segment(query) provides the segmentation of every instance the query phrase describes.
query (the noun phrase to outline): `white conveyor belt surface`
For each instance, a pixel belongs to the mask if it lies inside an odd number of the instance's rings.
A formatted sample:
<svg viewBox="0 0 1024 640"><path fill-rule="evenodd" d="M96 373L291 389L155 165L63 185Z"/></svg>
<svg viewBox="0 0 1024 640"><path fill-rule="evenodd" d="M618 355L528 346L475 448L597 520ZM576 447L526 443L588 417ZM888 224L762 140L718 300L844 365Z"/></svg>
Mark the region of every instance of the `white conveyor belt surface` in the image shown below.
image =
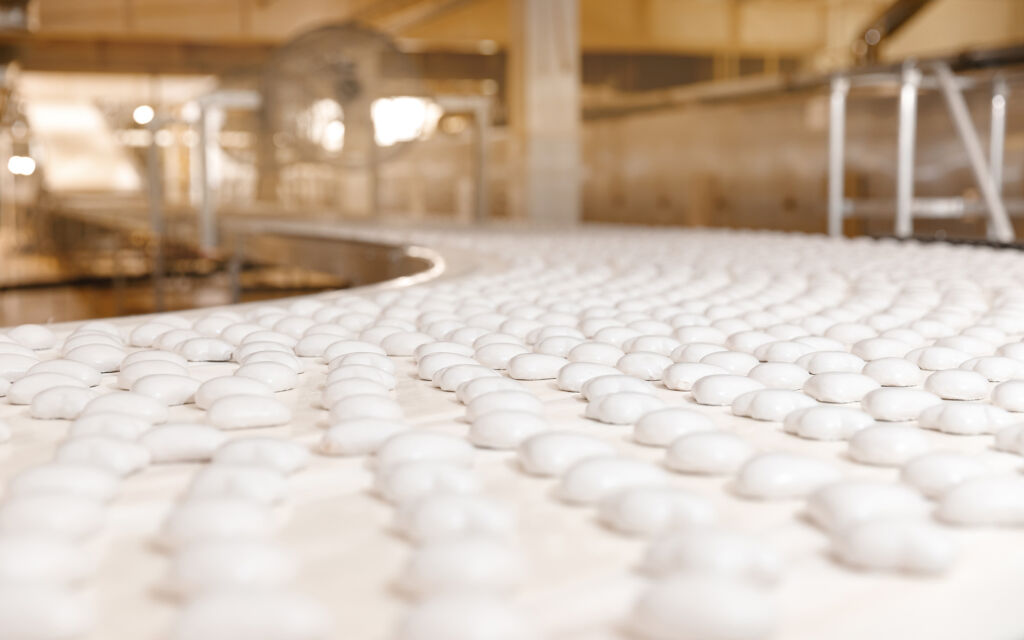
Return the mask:
<svg viewBox="0 0 1024 640"><path fill-rule="evenodd" d="M586 226L569 230L332 228L335 236L428 247L439 257L428 277L259 304L50 326L52 337L34 328L0 329L0 389L0 418L10 430L0 455L0 640L39 638L222 640L233 638L375 640L766 638L788 640L1020 638L1024 633L1019 601L1024 589L1024 492L1014 428L1024 400L1015 400L1013 381L1024 374L1024 253L1003 249L774 233ZM98 419L92 436L79 426L98 411L75 401L123 391L123 357L151 349L186 355L179 374L198 382L235 374L247 357L302 371L291 384L277 367L248 369L257 380L289 389L263 394L288 408L286 423L241 429L186 400L154 416L123 398L125 411L145 423L139 434ZM272 454L241 456L283 478L284 498L271 504L244 497L246 480L213 493L227 506L242 502L269 516L273 531L180 523L184 510L211 497L193 488L200 473L238 463L215 451L181 463L150 460L163 451L144 433L165 423L213 424L225 438L297 443L310 457L285 474ZM330 428L362 418L363 409L410 433L448 434L473 448L408 440L397 465L432 460L463 480L417 483L417 500L387 500L376 490L385 474L372 451L343 456L324 442ZM517 433L523 415L496 424L490 441L456 395L420 378L423 352L435 349L483 364L451 373L449 380L521 377L517 389L541 402L512 398L542 418L539 432ZM667 463L669 441L655 447L633 439L644 414L673 407L698 413L746 454L721 474L684 473ZM188 548L208 538L235 545L252 540L295 563L296 575L256 585L213 561L205 569L219 586L168 594L167 579ZM653 572L642 560L656 542L699 528L751 541L777 564L772 579L754 579L737 551L723 564L667 561ZM570 431L602 442L608 468L568 489L565 477L579 466L546 477L525 471L520 438ZM846 526L828 530L808 510L829 486L858 480L879 489L878 500L839 499L831 508L857 525L881 524L885 544L862 543ZM28 536L51 539L93 568L70 580L62 569L20 569L3 547ZM642 391L585 399L554 377L572 361L615 367ZM109 503L69 487L16 481L52 465L96 465L117 480ZM410 587L410 565L445 541L466 545L479 538L494 540L516 571L483 564L494 556L456 553L421 571L422 591ZM830 439L794 435L794 412L813 406L849 410L853 426ZM82 362L101 375L98 386L41 379L38 390L22 383L32 365L58 359ZM409 525L414 507L453 493L504 515L494 522L462 505L433 521ZM329 404L352 398L330 373L347 367L352 377L385 382L381 404L366 395L331 412ZM46 510L86 503L102 516L96 532L76 532L73 509L62 520ZM907 470L910 460L939 452L963 454L948 466L942 459L920 483ZM631 489L651 489L648 502L609 518L610 504ZM896 359L911 364L909 386L883 385ZM688 389L710 375L730 375L702 399ZM937 565L923 572L914 551L937 544ZM778 452L794 455L757 474L750 462ZM889 489L908 489L907 505L885 510ZM35 395L55 387L92 389L40 400ZM897 395L888 406L876 390L922 390L919 396ZM168 546L166 523L177 517L184 532ZM786 391L736 400L734 391L778 389ZM340 362L346 352L385 353L387 363L371 356ZM164 378L133 390L160 397ZM258 566L258 558L239 552L240 564ZM962 413L935 417L940 404ZM251 615L262 636L238 620ZM68 446L90 436L96 447ZM721 451L697 450L698 461Z"/></svg>

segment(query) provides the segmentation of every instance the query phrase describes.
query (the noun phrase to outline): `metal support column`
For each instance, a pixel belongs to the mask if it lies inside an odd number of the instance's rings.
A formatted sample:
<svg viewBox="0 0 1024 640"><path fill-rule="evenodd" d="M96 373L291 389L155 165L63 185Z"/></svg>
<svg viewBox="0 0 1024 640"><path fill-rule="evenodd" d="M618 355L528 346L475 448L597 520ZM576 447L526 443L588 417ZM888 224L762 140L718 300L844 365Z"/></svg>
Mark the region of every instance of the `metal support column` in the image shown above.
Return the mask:
<svg viewBox="0 0 1024 640"><path fill-rule="evenodd" d="M165 226L163 211L163 176L160 150L156 141L156 134L163 128L163 122L158 118L152 121L148 128L150 135L149 146L147 150L147 190L153 247L152 279L154 299L154 311L164 311L164 284L165 270L164 247Z"/></svg>
<svg viewBox="0 0 1024 640"><path fill-rule="evenodd" d="M978 134L974 127L964 98L955 76L946 63L935 63L934 69L955 127L964 146L977 183L989 213L988 235L991 240L1003 242L1012 242L1014 238L1014 231L983 152Z"/></svg>
<svg viewBox="0 0 1024 640"><path fill-rule="evenodd" d="M245 247L244 246L244 235L240 230L235 237L232 247L232 252L228 262L227 268L229 281L229 289L230 299L232 304L237 304L241 301L242 293L242 286L241 277L243 268Z"/></svg>
<svg viewBox="0 0 1024 640"><path fill-rule="evenodd" d="M508 61L510 209L514 216L537 223L567 225L579 222L582 214L581 151L581 101L579 18L579 0L509 0L509 48Z"/></svg>
<svg viewBox="0 0 1024 640"><path fill-rule="evenodd" d="M849 79L845 77L834 77L831 82L829 117L828 212L828 235L835 237L841 236L843 231L844 205L844 166L846 103L849 87Z"/></svg>
<svg viewBox="0 0 1024 640"><path fill-rule="evenodd" d="M490 124L490 115L489 100L483 99L478 102L474 111L475 132L473 154L473 175L475 186L474 194L475 204L475 217L477 222L485 222L489 217L489 200L487 166L487 156L488 134Z"/></svg>
<svg viewBox="0 0 1024 640"><path fill-rule="evenodd" d="M200 184L201 189L198 216L198 242L200 251L205 252L214 249L216 245L215 193L211 177L211 137L212 120L209 105L202 104L198 123L199 135L198 139Z"/></svg>
<svg viewBox="0 0 1024 640"><path fill-rule="evenodd" d="M913 232L914 160L918 90L921 79L921 72L909 64L903 70L899 104L899 124L898 137L895 235L899 237L909 237Z"/></svg>
<svg viewBox="0 0 1024 640"><path fill-rule="evenodd" d="M990 138L989 155L989 162L992 179L997 193L1002 196L1007 106L1007 100L1009 88L1005 78L997 77L993 84L993 92L991 100Z"/></svg>
<svg viewBox="0 0 1024 640"><path fill-rule="evenodd" d="M214 155L219 149L218 134L223 124L225 116L225 109L241 109L253 111L261 107L261 97L258 91L227 89L212 92L199 98L198 103L200 109L198 122L199 136L199 171L200 187L198 231L200 252L209 252L216 249L218 241L217 200L221 177L221 167Z"/></svg>

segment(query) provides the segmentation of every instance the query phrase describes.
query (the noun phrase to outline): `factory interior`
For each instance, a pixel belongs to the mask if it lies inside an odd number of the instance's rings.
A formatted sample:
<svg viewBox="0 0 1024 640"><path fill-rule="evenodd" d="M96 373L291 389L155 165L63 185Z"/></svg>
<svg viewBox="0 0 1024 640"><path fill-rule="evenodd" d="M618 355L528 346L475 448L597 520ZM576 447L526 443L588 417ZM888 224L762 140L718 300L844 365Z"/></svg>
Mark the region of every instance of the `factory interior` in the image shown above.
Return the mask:
<svg viewBox="0 0 1024 640"><path fill-rule="evenodd" d="M0 640L905 640L1010 640L1024 637L1018 600L1024 583L1024 146L1024 0L0 0Z"/></svg>
<svg viewBox="0 0 1024 640"><path fill-rule="evenodd" d="M0 179L0 244L4 261L0 324L68 320L188 308L230 301L231 219L247 217L401 223L560 225L584 222L764 229L854 235L986 239L990 197L999 197L1003 221L1024 212L1022 102L1011 98L1024 35L1024 5L1014 0L586 0L536 9L503 0L289 0L102 0L6 0L0 3L4 57L0 138L7 170ZM245 300L366 281L304 265L256 264L246 255ZM998 194L986 194L931 65L943 61L960 79L959 92ZM911 120L901 120L901 87L914 86Z"/></svg>

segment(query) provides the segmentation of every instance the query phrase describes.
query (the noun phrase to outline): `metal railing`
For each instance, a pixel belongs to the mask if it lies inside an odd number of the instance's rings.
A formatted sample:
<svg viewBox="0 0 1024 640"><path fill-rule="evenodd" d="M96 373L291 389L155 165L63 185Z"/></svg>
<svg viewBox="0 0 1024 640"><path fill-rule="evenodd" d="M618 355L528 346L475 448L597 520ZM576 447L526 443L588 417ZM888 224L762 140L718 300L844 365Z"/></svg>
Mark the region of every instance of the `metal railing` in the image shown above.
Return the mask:
<svg viewBox="0 0 1024 640"><path fill-rule="evenodd" d="M844 218L879 209L879 202L846 198L844 193L845 173L845 145L848 95L852 89L898 84L898 114L897 163L894 234L898 237L909 237L913 232L913 220L920 217L943 218L959 217L981 212L987 215L987 234L990 240L1007 243L1016 239L1008 211L1024 209L1023 201L1003 202L1002 187L1007 105L1010 83L1024 79L1024 74L996 73L984 79L957 75L949 58L922 62L907 61L898 69L869 70L835 74L830 79L828 190L828 233L834 236L842 235ZM917 134L917 104L921 89L936 89L941 92L966 156L983 203L981 208L961 197L916 197L914 191L914 153ZM964 88L976 88L987 84L991 91L987 158L983 149L981 138L971 118L963 93Z"/></svg>

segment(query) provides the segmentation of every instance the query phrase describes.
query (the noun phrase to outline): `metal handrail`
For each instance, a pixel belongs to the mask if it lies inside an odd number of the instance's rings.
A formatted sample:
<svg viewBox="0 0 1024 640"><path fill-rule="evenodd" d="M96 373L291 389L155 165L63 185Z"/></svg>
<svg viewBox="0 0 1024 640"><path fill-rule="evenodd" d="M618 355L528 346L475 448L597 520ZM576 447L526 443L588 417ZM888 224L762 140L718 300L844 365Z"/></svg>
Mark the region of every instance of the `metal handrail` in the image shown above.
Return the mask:
<svg viewBox="0 0 1024 640"><path fill-rule="evenodd" d="M887 83L897 86L906 61L890 63L855 67L824 73L799 72L788 74L756 76L723 81L697 83L671 88L625 95L620 94L607 104L584 106L584 117L590 119L616 117L635 112L674 108L691 104L711 103L750 100L830 88L836 78L846 78L851 86L876 86ZM1024 70L1006 70L1007 66L1024 65L1024 44L1009 47L979 50L968 50L951 55L922 58L915 61L921 68L945 63L954 72L997 70L1007 84L1024 83ZM958 81L964 89L987 84L991 79L959 76ZM937 82L926 77L922 82L922 88L940 88Z"/></svg>

